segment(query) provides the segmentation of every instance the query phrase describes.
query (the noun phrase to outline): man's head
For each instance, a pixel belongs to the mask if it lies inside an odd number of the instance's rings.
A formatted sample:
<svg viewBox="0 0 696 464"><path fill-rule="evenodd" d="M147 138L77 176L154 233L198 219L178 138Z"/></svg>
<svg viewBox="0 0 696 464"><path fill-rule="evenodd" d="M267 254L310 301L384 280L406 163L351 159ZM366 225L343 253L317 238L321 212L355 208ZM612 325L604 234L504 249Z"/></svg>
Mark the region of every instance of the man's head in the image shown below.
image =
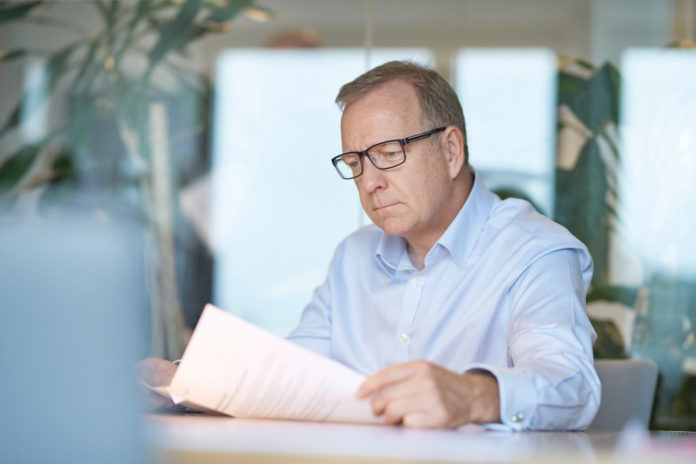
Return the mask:
<svg viewBox="0 0 696 464"><path fill-rule="evenodd" d="M354 80L342 86L336 98L336 102L343 111L352 102L369 92L386 83L397 79L410 83L417 95L425 122L431 127L456 126L462 133L466 143L466 126L462 108L457 95L453 89L443 77L435 71L415 63L403 61L392 61L374 68ZM468 163L468 149L465 145L466 162Z"/></svg>
<svg viewBox="0 0 696 464"><path fill-rule="evenodd" d="M464 133L464 119L457 96L447 82L435 72L412 63L390 62L374 69L343 86L336 100L344 110L341 125L343 152L362 152L376 144L388 140L400 140L441 127L446 128L426 138L402 145L406 156L404 163L389 169L380 169L366 156L361 156L362 172L355 180L363 207L371 220L387 233L404 237L413 248L425 253L444 232L454 218L466 199L471 187L471 178L466 158L466 141Z"/></svg>

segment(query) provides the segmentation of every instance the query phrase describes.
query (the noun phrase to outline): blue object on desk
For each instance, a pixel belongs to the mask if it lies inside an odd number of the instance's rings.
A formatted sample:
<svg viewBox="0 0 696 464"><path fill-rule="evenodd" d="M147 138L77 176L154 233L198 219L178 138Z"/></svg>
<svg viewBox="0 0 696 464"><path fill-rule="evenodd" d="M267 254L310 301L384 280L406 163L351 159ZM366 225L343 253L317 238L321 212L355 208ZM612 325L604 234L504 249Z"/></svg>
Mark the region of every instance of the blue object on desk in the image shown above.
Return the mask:
<svg viewBox="0 0 696 464"><path fill-rule="evenodd" d="M141 321L146 318L141 233L134 227L111 221L102 224L92 216L78 215L58 221L35 220L31 223L10 222L0 218L0 386L3 410L0 426L0 449L3 462L100 463L136 463L144 461L141 443L140 394L136 385L134 364L144 343Z"/></svg>

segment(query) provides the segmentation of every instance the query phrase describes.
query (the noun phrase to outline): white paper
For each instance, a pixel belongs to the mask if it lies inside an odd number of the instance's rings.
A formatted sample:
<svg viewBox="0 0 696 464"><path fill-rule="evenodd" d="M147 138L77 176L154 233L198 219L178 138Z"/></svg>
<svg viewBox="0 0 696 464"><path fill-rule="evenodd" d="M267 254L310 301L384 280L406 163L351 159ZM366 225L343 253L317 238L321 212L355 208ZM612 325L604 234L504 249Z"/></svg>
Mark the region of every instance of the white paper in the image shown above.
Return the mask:
<svg viewBox="0 0 696 464"><path fill-rule="evenodd" d="M175 402L187 401L234 417L284 419L316 421L383 423L385 419L374 417L368 400L358 400L355 395L365 377L338 363L278 337L208 303L203 312L168 390Z"/></svg>

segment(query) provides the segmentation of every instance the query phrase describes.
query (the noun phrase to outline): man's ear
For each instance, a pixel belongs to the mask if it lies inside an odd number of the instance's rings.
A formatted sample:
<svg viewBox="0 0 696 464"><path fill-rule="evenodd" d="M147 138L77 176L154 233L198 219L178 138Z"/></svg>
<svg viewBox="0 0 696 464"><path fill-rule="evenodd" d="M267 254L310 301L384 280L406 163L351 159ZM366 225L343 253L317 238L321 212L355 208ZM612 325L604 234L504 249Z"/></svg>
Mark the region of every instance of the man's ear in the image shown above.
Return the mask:
<svg viewBox="0 0 696 464"><path fill-rule="evenodd" d="M461 131L455 126L449 126L444 130L442 135L443 153L448 166L449 175L452 180L460 174L465 163L465 152L466 142L465 137Z"/></svg>

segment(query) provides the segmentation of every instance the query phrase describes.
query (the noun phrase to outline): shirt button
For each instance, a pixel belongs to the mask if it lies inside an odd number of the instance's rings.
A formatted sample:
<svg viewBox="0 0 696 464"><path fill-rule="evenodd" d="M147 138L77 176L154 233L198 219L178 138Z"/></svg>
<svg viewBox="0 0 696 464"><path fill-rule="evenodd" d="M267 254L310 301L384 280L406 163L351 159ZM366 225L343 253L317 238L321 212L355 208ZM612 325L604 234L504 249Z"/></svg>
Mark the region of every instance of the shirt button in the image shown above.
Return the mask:
<svg viewBox="0 0 696 464"><path fill-rule="evenodd" d="M414 277L411 281L412 286L416 287L420 286L421 282L419 278L418 277Z"/></svg>
<svg viewBox="0 0 696 464"><path fill-rule="evenodd" d="M519 422L523 420L524 420L524 415L523 413L519 413L516 415L511 417L510 420L513 422Z"/></svg>
<svg viewBox="0 0 696 464"><path fill-rule="evenodd" d="M403 333L400 336L400 341L403 343L405 343L409 341L409 336L407 334Z"/></svg>

